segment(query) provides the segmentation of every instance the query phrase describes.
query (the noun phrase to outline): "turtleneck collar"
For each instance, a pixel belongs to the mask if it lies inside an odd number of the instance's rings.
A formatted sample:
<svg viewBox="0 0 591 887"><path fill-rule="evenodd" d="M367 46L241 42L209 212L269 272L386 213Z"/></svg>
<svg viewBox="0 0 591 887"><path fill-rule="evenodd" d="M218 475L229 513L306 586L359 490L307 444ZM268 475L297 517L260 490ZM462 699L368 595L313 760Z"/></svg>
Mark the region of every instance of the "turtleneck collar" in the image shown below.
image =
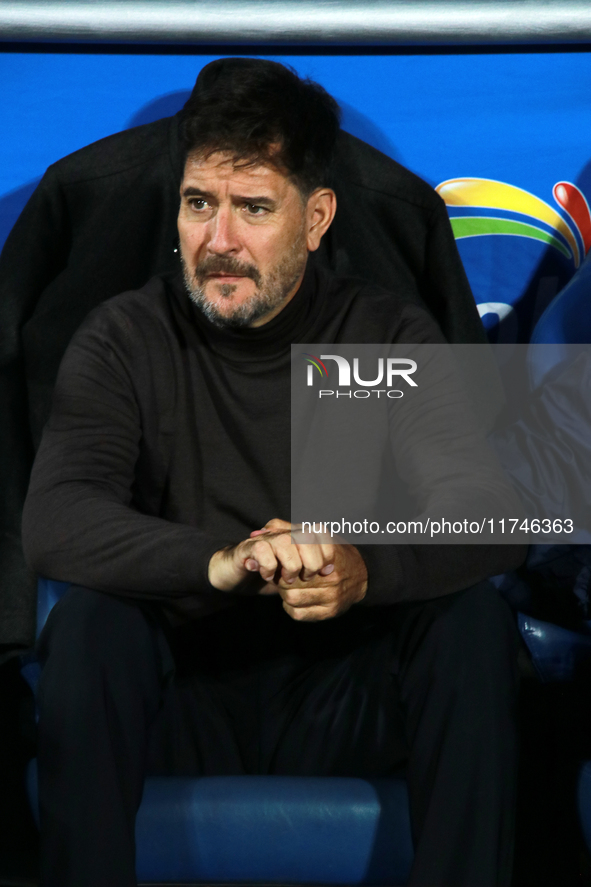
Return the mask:
<svg viewBox="0 0 591 887"><path fill-rule="evenodd" d="M313 255L309 254L305 272L300 287L294 296L274 318L260 327L238 329L222 328L215 326L189 298L181 272L168 281L176 302L200 341L201 346L205 345L221 356L239 361L257 361L274 358L289 351L290 345L301 340L317 315L320 299L319 279Z"/></svg>

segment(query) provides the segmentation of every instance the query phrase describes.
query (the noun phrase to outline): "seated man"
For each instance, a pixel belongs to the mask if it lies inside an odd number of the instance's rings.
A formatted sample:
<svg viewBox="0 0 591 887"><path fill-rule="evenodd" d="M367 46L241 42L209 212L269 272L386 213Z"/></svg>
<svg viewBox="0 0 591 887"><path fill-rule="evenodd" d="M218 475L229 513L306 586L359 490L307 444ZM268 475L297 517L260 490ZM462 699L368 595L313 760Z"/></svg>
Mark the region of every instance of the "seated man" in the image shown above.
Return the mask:
<svg viewBox="0 0 591 887"><path fill-rule="evenodd" d="M43 887L131 887L134 883L134 822L146 773L196 775L247 773L380 776L406 765L416 852L411 884L480 887L510 883L516 746L514 714L516 633L508 609L485 578L518 565L524 553L520 546L376 546L294 544L285 518L290 512L290 345L294 342L441 342L441 334L429 314L419 306L360 280L338 278L312 260L336 212L336 198L328 184L338 125L337 104L323 89L275 63L253 60L238 66L216 61L183 115L181 131L186 151L178 225L182 271L106 301L87 318L66 352L29 490L23 523L26 555L35 571L73 584L51 613L38 646L44 666L40 690L39 752Z"/></svg>
<svg viewBox="0 0 591 887"><path fill-rule="evenodd" d="M52 395L59 364L74 333L92 309L116 294L141 287L152 277L178 271L177 240L178 190L184 163L179 136L180 113L100 139L49 166L11 232L0 255L0 409L4 426L0 441L0 488L3 492L1 517L4 530L0 535L0 645L27 648L34 642L35 585L22 557L21 530L22 509L34 455L50 412ZM396 291L431 311L448 342L486 342L485 334L457 249L445 205L437 193L409 170L342 129L335 148L332 182L340 209L314 257L339 275L357 276L389 289L396 280ZM194 91L197 98L218 69L206 65L199 73ZM223 65L238 68L251 64L249 59L226 59ZM33 243L35 260L29 260Z"/></svg>

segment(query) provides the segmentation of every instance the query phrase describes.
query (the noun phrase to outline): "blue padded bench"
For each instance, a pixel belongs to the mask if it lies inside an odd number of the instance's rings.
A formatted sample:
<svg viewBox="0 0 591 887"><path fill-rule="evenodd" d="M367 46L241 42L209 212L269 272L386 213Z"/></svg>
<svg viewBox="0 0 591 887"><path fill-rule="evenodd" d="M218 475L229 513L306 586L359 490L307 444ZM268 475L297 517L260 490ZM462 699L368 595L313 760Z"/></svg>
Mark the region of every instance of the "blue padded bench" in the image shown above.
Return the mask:
<svg viewBox="0 0 591 887"><path fill-rule="evenodd" d="M193 778L148 777L136 823L137 869L138 882L175 884L202 883L332 884L403 885L408 881L413 855L406 783L402 778L375 779L254 776ZM42 628L49 612L69 585L40 578L38 598L38 630ZM36 761L30 763L27 774L30 803L38 822ZM33 688L39 677L39 665L33 661L22 669Z"/></svg>
<svg viewBox="0 0 591 887"><path fill-rule="evenodd" d="M532 661L541 680L545 682L555 682L572 681L583 666L591 661L591 625L588 629L588 633L565 628L518 612L518 627L531 656Z"/></svg>

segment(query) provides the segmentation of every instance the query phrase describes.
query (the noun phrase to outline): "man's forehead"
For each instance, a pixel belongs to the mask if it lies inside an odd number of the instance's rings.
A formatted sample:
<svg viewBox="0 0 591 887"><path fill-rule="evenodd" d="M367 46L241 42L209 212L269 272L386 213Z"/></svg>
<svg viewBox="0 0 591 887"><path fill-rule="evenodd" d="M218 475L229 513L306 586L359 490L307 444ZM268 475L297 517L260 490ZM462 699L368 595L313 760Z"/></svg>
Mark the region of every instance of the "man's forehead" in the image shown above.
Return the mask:
<svg viewBox="0 0 591 887"><path fill-rule="evenodd" d="M250 187L271 189L275 192L284 192L293 186L289 177L272 164L238 159L229 152L216 152L207 156L197 155L189 155L185 164L183 183L183 188L192 185L197 187L206 183L210 187L214 184L234 183Z"/></svg>

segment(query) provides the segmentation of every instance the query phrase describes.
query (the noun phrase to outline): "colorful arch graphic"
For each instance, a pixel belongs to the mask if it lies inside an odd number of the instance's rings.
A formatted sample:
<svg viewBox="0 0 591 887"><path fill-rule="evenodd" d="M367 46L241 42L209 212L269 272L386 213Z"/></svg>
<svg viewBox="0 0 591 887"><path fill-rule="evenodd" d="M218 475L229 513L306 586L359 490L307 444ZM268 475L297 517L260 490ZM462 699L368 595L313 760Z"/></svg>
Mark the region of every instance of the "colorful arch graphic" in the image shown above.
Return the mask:
<svg viewBox="0 0 591 887"><path fill-rule="evenodd" d="M329 376L325 365L320 358L308 353L304 353L305 359L306 357L306 362L314 366L320 372L321 376Z"/></svg>
<svg viewBox="0 0 591 887"><path fill-rule="evenodd" d="M591 248L591 213L588 202L583 194L576 185L569 182L557 182L553 188L553 196L556 201L569 215L578 230L584 245L584 251L586 255Z"/></svg>
<svg viewBox="0 0 591 887"><path fill-rule="evenodd" d="M591 247L591 213L585 197L575 184L560 181L553 187L553 196L566 218L550 205L533 194L519 187L495 180L471 177L464 177L444 181L435 188L450 209L450 219L456 239L487 235L521 236L543 242L557 249L577 267Z"/></svg>

